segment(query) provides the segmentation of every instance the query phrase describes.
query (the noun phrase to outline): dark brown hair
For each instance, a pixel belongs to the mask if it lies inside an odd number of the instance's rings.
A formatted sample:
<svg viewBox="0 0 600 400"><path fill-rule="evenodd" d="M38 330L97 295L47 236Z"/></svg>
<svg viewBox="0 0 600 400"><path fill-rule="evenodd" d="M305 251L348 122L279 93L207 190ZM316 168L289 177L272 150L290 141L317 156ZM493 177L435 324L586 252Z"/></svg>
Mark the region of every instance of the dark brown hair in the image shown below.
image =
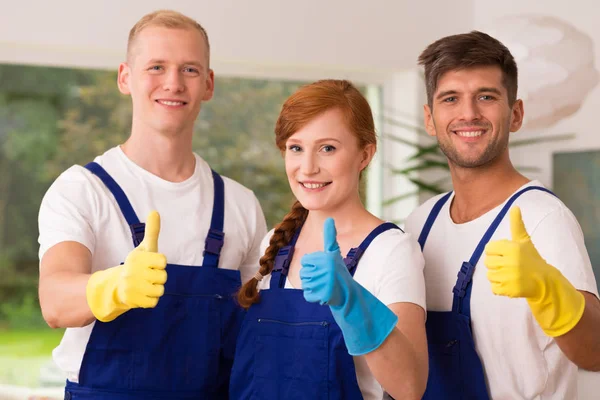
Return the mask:
<svg viewBox="0 0 600 400"><path fill-rule="evenodd" d="M424 67L428 106L432 107L433 99L440 78L445 72L479 66L499 66L503 74L503 84L507 90L509 106L513 105L516 100L518 85L518 72L516 63L508 48L496 39L484 33L477 31L473 31L469 33L453 35L442 38L431 44L422 52L418 59L418 63Z"/></svg>
<svg viewBox="0 0 600 400"><path fill-rule="evenodd" d="M287 140L296 132L312 120L323 113L332 109L340 109L350 130L357 136L359 147L363 148L370 144L376 145L376 136L373 117L370 106L365 98L356 87L346 80L323 80L303 86L290 96L283 105L275 129L275 139L277 147L284 153ZM295 233L302 225L306 219L308 211L296 200L290 211L275 228L268 247L260 260L260 275L265 276L270 274L274 267L274 261L279 249L287 245ZM243 285L238 294L238 303L246 309L259 300L256 277L252 279Z"/></svg>

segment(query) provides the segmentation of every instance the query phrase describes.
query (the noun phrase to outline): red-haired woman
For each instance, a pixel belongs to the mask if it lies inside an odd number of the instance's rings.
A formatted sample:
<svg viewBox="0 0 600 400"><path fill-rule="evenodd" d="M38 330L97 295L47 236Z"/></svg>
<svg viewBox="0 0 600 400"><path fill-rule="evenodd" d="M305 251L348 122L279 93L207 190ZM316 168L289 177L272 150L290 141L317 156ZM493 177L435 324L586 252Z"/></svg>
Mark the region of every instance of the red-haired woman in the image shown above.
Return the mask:
<svg viewBox="0 0 600 400"><path fill-rule="evenodd" d="M425 292L423 272L424 262L417 241L393 224L381 220L365 210L359 195L360 176L376 152L376 137L371 110L366 100L350 82L339 80L324 80L302 87L285 102L275 128L277 145L284 155L286 171L291 188L297 200L290 211L263 242L260 270L239 292L238 300L248 311L240 332L230 384L231 399L382 399L384 389L397 399L420 399L425 389L428 369L425 324Z"/></svg>

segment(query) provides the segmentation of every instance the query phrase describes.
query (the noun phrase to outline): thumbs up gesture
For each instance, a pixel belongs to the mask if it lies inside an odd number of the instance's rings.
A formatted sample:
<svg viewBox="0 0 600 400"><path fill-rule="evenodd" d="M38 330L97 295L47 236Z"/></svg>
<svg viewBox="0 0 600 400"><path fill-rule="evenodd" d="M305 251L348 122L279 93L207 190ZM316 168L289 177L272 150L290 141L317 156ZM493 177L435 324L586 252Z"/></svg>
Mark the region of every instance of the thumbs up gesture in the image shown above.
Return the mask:
<svg viewBox="0 0 600 400"><path fill-rule="evenodd" d="M534 316L544 331L550 336L558 336L564 334L574 327L581 317L585 306L585 301L583 295L575 289L559 270L549 264L542 258L533 244L523 222L520 209L514 206L510 211L510 224L512 240L503 240L491 241L486 245L484 263L488 269L487 276L494 294L516 298L526 298Z"/></svg>
<svg viewBox="0 0 600 400"><path fill-rule="evenodd" d="M154 211L149 214L146 222L144 239L137 248L131 251L125 260L124 264L94 273L90 278L86 288L86 295L89 307L98 320L108 322L132 308L151 308L156 306L159 299L164 293L164 285L167 279L166 266L166 257L158 252L158 238L160 230L160 218L158 212Z"/></svg>
<svg viewBox="0 0 600 400"><path fill-rule="evenodd" d="M489 242L486 246L484 264L488 267L487 277L491 284L493 292L498 295L513 297L523 297L535 299L539 297L544 287L543 282L547 274L547 265L535 248L522 220L520 208L514 206L509 213L512 240L499 240Z"/></svg>
<svg viewBox="0 0 600 400"><path fill-rule="evenodd" d="M158 253L158 239L160 228L160 218L157 212L153 211L148 216L145 228L145 235L142 243L128 255L123 266L117 292L117 298L123 304L133 308L137 307L146 308L151 308L156 306L159 298L164 294L164 284L167 278L166 267L166 257L162 254Z"/></svg>
<svg viewBox="0 0 600 400"><path fill-rule="evenodd" d="M305 299L309 302L317 302L328 305L336 322L341 329L348 352L352 355L360 355L368 353L379 347L395 328L398 318L390 309L366 289L352 278L342 258L336 236L336 231L333 219L329 218L324 222L324 250L304 255L301 260L302 267L300 273Z"/></svg>
<svg viewBox="0 0 600 400"><path fill-rule="evenodd" d="M302 257L301 262L302 267L300 271L300 276L305 299L309 302L316 302L336 307L346 302L348 281L354 281L345 264L341 255L339 246L337 242L335 224L333 219L329 218L325 221L323 230L324 238L324 250L317 252L306 254Z"/></svg>

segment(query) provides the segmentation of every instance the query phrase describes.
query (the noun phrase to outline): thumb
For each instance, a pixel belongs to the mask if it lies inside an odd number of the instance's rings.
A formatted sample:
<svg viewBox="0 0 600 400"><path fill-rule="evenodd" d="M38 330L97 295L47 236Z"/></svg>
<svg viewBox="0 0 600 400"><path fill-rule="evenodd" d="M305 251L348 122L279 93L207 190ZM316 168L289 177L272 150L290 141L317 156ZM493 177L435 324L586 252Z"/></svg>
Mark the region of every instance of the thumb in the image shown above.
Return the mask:
<svg viewBox="0 0 600 400"><path fill-rule="evenodd" d="M512 207L510 210L510 224L512 240L515 241L524 241L530 239L526 229L523 222L521 212L519 207Z"/></svg>
<svg viewBox="0 0 600 400"><path fill-rule="evenodd" d="M157 211L151 211L148 216L146 220L145 227L145 233L144 238L142 242L139 247L144 251L153 252L158 252L158 238L160 230L160 217Z"/></svg>
<svg viewBox="0 0 600 400"><path fill-rule="evenodd" d="M334 220L331 218L327 218L324 224L324 229L323 227L324 235L324 252L332 252L339 251L339 246L337 242L337 232L335 226Z"/></svg>

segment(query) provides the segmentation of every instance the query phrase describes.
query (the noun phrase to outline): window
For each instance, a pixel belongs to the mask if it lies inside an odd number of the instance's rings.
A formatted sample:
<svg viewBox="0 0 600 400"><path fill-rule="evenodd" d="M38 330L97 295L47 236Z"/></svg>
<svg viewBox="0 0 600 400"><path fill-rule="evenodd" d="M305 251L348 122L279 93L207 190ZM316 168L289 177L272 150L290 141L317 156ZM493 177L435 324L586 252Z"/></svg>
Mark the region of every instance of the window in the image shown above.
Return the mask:
<svg viewBox="0 0 600 400"><path fill-rule="evenodd" d="M107 149L124 141L130 133L131 109L129 97L119 94L116 85L116 72L12 65L0 65L0 275L0 383L32 388L43 386L64 386L64 378L51 363L51 352L62 336L62 330L50 330L42 319L37 296L38 268L37 215L43 194L58 175L73 164L83 165ZM217 172L236 180L255 191L264 210L268 225L272 226L288 212L293 200L286 178L282 158L274 143L274 126L283 102L301 83L229 78L217 78L215 98L204 105L196 129L194 148Z"/></svg>

